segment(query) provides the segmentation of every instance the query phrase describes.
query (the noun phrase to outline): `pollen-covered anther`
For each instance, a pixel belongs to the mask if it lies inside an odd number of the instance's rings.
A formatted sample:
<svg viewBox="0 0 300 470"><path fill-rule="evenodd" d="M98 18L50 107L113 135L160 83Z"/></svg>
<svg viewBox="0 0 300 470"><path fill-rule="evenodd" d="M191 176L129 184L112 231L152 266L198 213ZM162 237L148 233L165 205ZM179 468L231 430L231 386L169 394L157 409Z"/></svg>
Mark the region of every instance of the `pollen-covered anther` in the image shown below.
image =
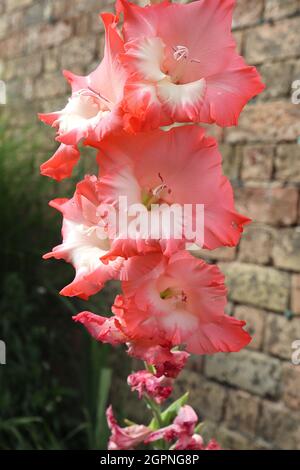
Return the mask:
<svg viewBox="0 0 300 470"><path fill-rule="evenodd" d="M154 197L158 198L165 189L167 189L167 185L163 183L162 184L158 186L152 190L152 193Z"/></svg>
<svg viewBox="0 0 300 470"><path fill-rule="evenodd" d="M174 47L173 48L174 51L173 56L176 61L179 61L183 59L188 59L189 55L189 51L187 47L185 46L178 45Z"/></svg>

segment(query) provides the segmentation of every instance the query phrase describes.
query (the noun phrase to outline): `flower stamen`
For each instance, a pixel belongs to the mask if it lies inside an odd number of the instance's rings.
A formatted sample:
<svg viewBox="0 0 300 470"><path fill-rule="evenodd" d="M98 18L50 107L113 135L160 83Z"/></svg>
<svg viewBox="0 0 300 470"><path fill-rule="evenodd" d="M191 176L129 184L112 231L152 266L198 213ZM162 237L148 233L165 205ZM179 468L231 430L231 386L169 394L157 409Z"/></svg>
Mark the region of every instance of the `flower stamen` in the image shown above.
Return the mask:
<svg viewBox="0 0 300 470"><path fill-rule="evenodd" d="M188 59L189 53L189 51L187 47L185 46L178 45L174 47L173 48L174 51L173 56L176 61L180 61L183 59Z"/></svg>

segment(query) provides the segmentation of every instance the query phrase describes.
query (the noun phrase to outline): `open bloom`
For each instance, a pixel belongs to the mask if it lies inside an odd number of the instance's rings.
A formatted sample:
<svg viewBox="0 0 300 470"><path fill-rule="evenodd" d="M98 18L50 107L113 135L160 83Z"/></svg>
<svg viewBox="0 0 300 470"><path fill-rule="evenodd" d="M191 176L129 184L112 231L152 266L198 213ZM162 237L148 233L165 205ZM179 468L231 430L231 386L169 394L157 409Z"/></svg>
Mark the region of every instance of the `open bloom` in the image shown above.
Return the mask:
<svg viewBox="0 0 300 470"><path fill-rule="evenodd" d="M87 142L99 142L106 134L122 127L122 114L120 106L123 96L123 90L127 74L118 61L118 54L123 51L123 42L116 29L116 19L114 15L107 13L101 15L106 31L106 41L104 57L97 69L87 76L77 76L68 71L63 72L72 87L72 96L64 109L48 114L39 114L40 119L47 124L57 128L57 136L56 140L62 143L58 151L53 157L41 166L41 174L60 180L71 175L73 168L79 157L77 145L82 139Z"/></svg>
<svg viewBox="0 0 300 470"><path fill-rule="evenodd" d="M143 425L133 425L123 428L118 425L113 413L111 405L107 410L106 414L107 418L108 425L112 433L110 439L109 438L108 450L131 450L133 449L145 440L146 437L150 434L151 430L147 427Z"/></svg>
<svg viewBox="0 0 300 470"><path fill-rule="evenodd" d="M235 211L232 187L229 181L222 173L221 156L218 150L216 141L210 137L205 137L204 130L195 125L177 127L167 131L158 130L133 136L125 133L119 134L112 139L103 139L99 153L101 199L102 203L110 204L129 215L127 237L122 234L118 235L112 244L111 255L131 256L136 253L145 253L162 248L168 254L185 247L185 241L196 243L208 249L214 249L221 246L234 246L238 243L244 226L250 220ZM124 210L122 201L125 196L127 204ZM138 216L134 217L135 208L139 208ZM133 225L133 235L129 233ZM144 233L140 226L146 227Z"/></svg>
<svg viewBox="0 0 300 470"><path fill-rule="evenodd" d="M146 443L154 442L160 439L164 439L168 442L176 441L170 449L177 450L216 450L220 449L219 445L214 441L211 441L206 447L200 434L195 433L195 429L198 421L198 417L192 407L187 404L180 409L178 414L173 423L166 427L153 432L146 438Z"/></svg>
<svg viewBox="0 0 300 470"><path fill-rule="evenodd" d="M224 278L216 266L208 265L203 261L195 258L184 251L167 258L158 254L150 254L130 259L121 277L127 276L128 280L121 283L125 295L117 296L112 310L115 316L105 320L87 312L77 315L74 319L83 323L98 340L113 343L112 333L116 343L130 343L132 355L142 358L152 364L160 366L162 351L171 351L174 347L184 345L187 353L208 354L238 351L249 343L252 337L242 328L246 323L225 315L224 310L226 303L226 289L224 285ZM158 357L151 356L151 346L153 355L160 346Z"/></svg>
<svg viewBox="0 0 300 470"><path fill-rule="evenodd" d="M123 32L125 44L125 52L121 57L123 64L130 73L125 96L125 102L128 108L134 107L138 115L136 102L140 103L139 115L149 110L149 121L163 113L169 116L170 121L185 122L189 121L215 123L221 126L236 125L241 110L250 99L261 92L264 87L255 68L246 65L244 59L237 54L235 41L231 33L232 13L235 0L201 0L185 4L170 3L166 0L161 3L142 8L125 0L119 0L118 7L124 14Z"/></svg>
<svg viewBox="0 0 300 470"><path fill-rule="evenodd" d="M85 311L73 317L74 321L82 323L90 334L94 338L98 341L116 346L117 345L126 343L128 348L127 353L132 357L143 360L155 367L156 371L156 377L164 377L176 378L185 365L189 356L188 352L182 351L173 351L169 343L160 339L160 343L158 343L156 338L147 338L143 337L137 338L131 335L124 322L120 316L118 316L118 311L122 312L124 307L125 302L122 296L117 296L115 303L112 309L115 313L115 316L109 317L105 317Z"/></svg>
<svg viewBox="0 0 300 470"><path fill-rule="evenodd" d="M173 350L173 346L169 340L160 335L140 331L139 334L131 327L130 322L127 323L127 315L124 314L128 309L130 302L124 295L117 295L114 302L112 309L113 316L108 317L97 315L87 311L82 312L73 317L74 321L78 322L83 324L93 338L98 341L116 346L122 344L127 344L127 351L130 356L142 360L155 367L156 373L156 377L163 377L176 378L185 365L189 357L189 353L185 351ZM163 256L159 254L153 254L148 261L144 275L143 274L143 257L136 256L126 261L119 274L121 278L131 279L136 276L143 282L149 277L149 268L161 270L161 264L166 262Z"/></svg>
<svg viewBox="0 0 300 470"><path fill-rule="evenodd" d="M160 264L153 268L153 259L155 255L150 254L143 256L143 275L141 275L141 261L138 257L129 261L130 265L127 269L128 281L123 281L122 286L127 303L123 307L122 318L131 334L135 337L154 337L168 342L173 346L185 345L186 352L197 354L212 354L218 352L235 352L246 346L250 342L251 338L243 328L246 323L225 315L224 310L226 303L226 289L224 283L224 277L216 266L206 264L204 261L195 258L186 251L181 251L168 258L161 257Z"/></svg>
<svg viewBox="0 0 300 470"><path fill-rule="evenodd" d="M145 395L147 395L155 400L159 404L163 403L170 395L172 392L172 380L163 376L158 377L152 373L146 370L142 370L129 375L127 381L132 391L137 391L140 399Z"/></svg>
<svg viewBox="0 0 300 470"><path fill-rule="evenodd" d="M105 282L111 279L116 279L123 263L123 259L119 257L112 259L106 262L100 260L110 249L110 243L105 224L101 217L97 211L99 203L99 190L97 177L93 176L86 176L84 180L77 184L76 191L72 199L57 199L50 202L50 205L60 211L63 215L63 226L62 230L63 240L62 244L54 248L52 252L44 255L45 259L51 258L62 259L73 264L76 271L76 276L72 283L62 289L61 294L67 296L78 296L85 299L96 293L103 287Z"/></svg>

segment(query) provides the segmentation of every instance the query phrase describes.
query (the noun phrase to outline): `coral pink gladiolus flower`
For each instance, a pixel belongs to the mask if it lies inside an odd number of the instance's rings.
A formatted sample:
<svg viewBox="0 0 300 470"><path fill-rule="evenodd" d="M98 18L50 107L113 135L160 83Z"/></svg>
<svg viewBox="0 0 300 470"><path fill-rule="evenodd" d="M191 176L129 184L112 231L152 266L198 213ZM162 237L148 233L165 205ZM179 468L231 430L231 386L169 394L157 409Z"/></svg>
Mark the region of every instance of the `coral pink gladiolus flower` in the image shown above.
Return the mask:
<svg viewBox="0 0 300 470"><path fill-rule="evenodd" d="M150 434L151 430L147 427L143 425L133 425L123 428L118 425L113 413L111 405L107 410L106 414L107 418L108 425L112 433L109 442L108 446L108 450L131 450L133 449L145 440L146 437Z"/></svg>
<svg viewBox="0 0 300 470"><path fill-rule="evenodd" d="M106 43L104 57L97 69L87 76L77 76L67 71L63 72L72 87L72 95L66 107L60 111L47 114L38 115L42 121L57 128L57 140L62 143L57 153L41 166L41 174L60 180L70 176L79 156L77 145L82 139L91 143L100 141L106 134L122 128L123 124L120 104L123 98L123 90L127 74L118 61L118 54L123 51L123 42L116 29L116 16L107 13L101 15L106 29Z"/></svg>
<svg viewBox="0 0 300 470"><path fill-rule="evenodd" d="M146 370L142 370L129 375L127 381L132 391L137 391L140 399L146 394L159 404L163 403L170 395L172 392L172 383L171 379L164 377L166 376L157 377L152 373Z"/></svg>
<svg viewBox="0 0 300 470"><path fill-rule="evenodd" d="M236 125L240 113L247 102L262 91L264 87L255 68L247 66L243 58L237 53L235 41L231 32L232 16L235 0L199 0L186 5L164 1L156 5L141 7L124 0L119 0L118 9L124 12L123 34L125 43L125 52L120 58L130 74L125 93L125 105L139 116L145 114L144 118L150 126L157 126L157 117L161 117L163 126L167 115L170 122L197 122L216 123L222 127Z"/></svg>
<svg viewBox="0 0 300 470"><path fill-rule="evenodd" d="M183 126L174 128L167 132L159 130L134 136L124 133L114 136L114 139L104 139L99 154L101 199L103 203L110 204L122 211L119 202L126 195L128 210L136 204L144 208L148 218L160 212L162 218L168 215L171 207L179 207L185 216L177 219L176 228L169 230L169 225L157 222L158 228L156 238L152 240L153 226L151 224L151 233L139 234L135 237L117 236L113 243L109 254L127 257L137 253L145 253L162 249L168 254L183 248L182 241L197 242L199 238L204 248L213 249L222 246L235 246L239 241L244 226L250 220L235 211L233 193L229 180L222 173L221 157L215 139L205 136L204 130L196 126ZM204 225L199 215L197 206L204 206ZM174 232L179 228L179 236ZM184 228L189 227L188 234Z"/></svg>
<svg viewBox="0 0 300 470"><path fill-rule="evenodd" d="M77 184L76 191L72 199L57 199L50 202L50 205L63 213L63 227L62 231L63 239L63 243L44 256L45 259L51 258L62 259L73 264L76 271L76 276L72 283L65 287L61 292L62 295L69 296L78 296L85 299L99 291L103 287L105 282L112 279L116 279L123 263L123 259L119 257L112 259L107 262L102 262L101 259L110 249L110 243L104 222L98 214L97 210L99 203L99 190L97 177L93 176L87 176L83 181Z"/></svg>
<svg viewBox="0 0 300 470"><path fill-rule="evenodd" d="M78 315L73 319L84 324L96 339L106 342L113 342L111 336L113 330L115 343L131 343L131 355L141 358L154 365L158 364L158 370L162 362L168 362L166 359L162 360L160 356L164 351L169 351L176 346L184 345L188 353L203 354L212 354L218 352L231 352L238 351L249 343L252 337L242 328L246 323L225 315L224 310L226 303L226 289L224 285L224 277L216 266L208 265L203 261L195 258L188 253L184 251L173 255L170 259L157 254L150 254L129 259L125 271L129 280L121 282L125 296L117 296L112 310L115 316L107 319L85 312ZM159 352L158 358L152 355L158 352L154 346L162 348ZM91 327L91 320L97 324ZM121 276L125 276L124 271Z"/></svg>
<svg viewBox="0 0 300 470"><path fill-rule="evenodd" d="M160 264L153 268L153 258L157 256L150 254L130 259L127 269L128 281L122 281L122 287L126 301L123 306L122 319L133 337L138 338L155 338L159 345L161 340L168 341L173 347L185 344L187 352L197 354L212 354L218 352L237 352L250 342L251 338L243 328L246 323L225 315L224 310L226 303L226 289L224 283L224 277L216 266L206 264L204 261L195 258L186 251L181 251L168 258L161 257ZM140 258L143 258L143 275L141 275L142 264Z"/></svg>
<svg viewBox="0 0 300 470"><path fill-rule="evenodd" d="M124 300L121 296L117 296L113 310L116 316L108 317L104 317L85 311L73 317L74 321L82 323L90 334L94 338L98 341L116 346L117 345L126 343L128 347L127 351L130 356L145 361L149 364L155 366L157 377L164 377L176 378L185 365L189 355L186 351L172 351L171 346L168 342L161 340L158 345L156 338L149 339L144 337L138 338L131 337L121 316L124 306Z"/></svg>

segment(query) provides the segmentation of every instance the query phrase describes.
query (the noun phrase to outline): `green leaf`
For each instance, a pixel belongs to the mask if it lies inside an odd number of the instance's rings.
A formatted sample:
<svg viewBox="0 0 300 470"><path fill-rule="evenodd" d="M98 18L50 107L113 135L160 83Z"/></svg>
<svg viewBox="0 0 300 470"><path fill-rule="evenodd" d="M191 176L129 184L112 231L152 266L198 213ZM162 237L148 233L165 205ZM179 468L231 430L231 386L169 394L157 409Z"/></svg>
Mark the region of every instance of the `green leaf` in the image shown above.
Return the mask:
<svg viewBox="0 0 300 470"><path fill-rule="evenodd" d="M204 430L205 426L205 423L201 422L199 423L198 424L195 429L195 433L198 434L202 434Z"/></svg>
<svg viewBox="0 0 300 470"><path fill-rule="evenodd" d="M189 396L189 392L187 392L171 404L165 411L161 413L161 417L162 425L163 427L167 426L172 423L176 416L177 416L180 409L183 406L187 403ZM149 427L154 430L159 429L159 425L156 419L153 419L150 424Z"/></svg>
<svg viewBox="0 0 300 470"><path fill-rule="evenodd" d="M96 420L95 435L95 439L96 449L104 449L107 441L108 435L108 431L106 421L105 412L107 405L111 384L112 374L112 370L108 368L102 368L100 374L99 380L98 397L98 402Z"/></svg>

